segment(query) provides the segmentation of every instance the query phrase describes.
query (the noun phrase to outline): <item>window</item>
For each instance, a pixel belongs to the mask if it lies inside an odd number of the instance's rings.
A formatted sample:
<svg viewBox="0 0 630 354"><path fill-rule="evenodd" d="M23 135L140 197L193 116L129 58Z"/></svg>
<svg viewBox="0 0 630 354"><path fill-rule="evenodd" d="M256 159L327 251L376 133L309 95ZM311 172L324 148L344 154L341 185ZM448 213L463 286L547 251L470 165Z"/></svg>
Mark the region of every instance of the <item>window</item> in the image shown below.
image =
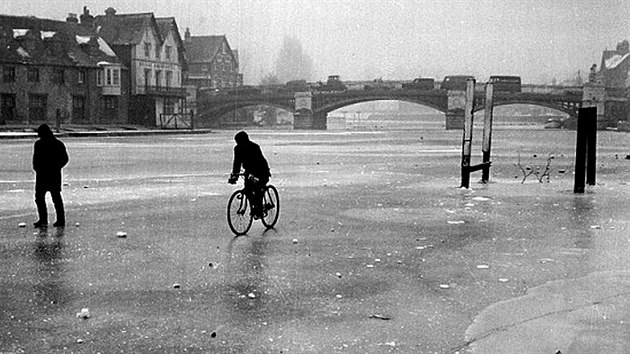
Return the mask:
<svg viewBox="0 0 630 354"><path fill-rule="evenodd" d="M168 60L172 59L171 58L171 46L165 46L165 58Z"/></svg>
<svg viewBox="0 0 630 354"><path fill-rule="evenodd" d="M107 110L117 110L118 108L118 97L114 96L103 96L104 102L104 108Z"/></svg>
<svg viewBox="0 0 630 354"><path fill-rule="evenodd" d="M39 82L40 80L40 75L39 68L35 67L28 67L27 74L27 78L28 82Z"/></svg>
<svg viewBox="0 0 630 354"><path fill-rule="evenodd" d="M161 86L161 73L163 73L159 70L156 70L155 75L155 84L157 87Z"/></svg>
<svg viewBox="0 0 630 354"><path fill-rule="evenodd" d="M119 68L111 67L107 67L101 72L104 72L105 85L108 86L120 86L120 70Z"/></svg>
<svg viewBox="0 0 630 354"><path fill-rule="evenodd" d="M29 94L28 98L29 100L29 119L32 121L47 121L47 95L37 94Z"/></svg>
<svg viewBox="0 0 630 354"><path fill-rule="evenodd" d="M150 58L151 47L151 43L145 43L144 46L144 54L146 58Z"/></svg>
<svg viewBox="0 0 630 354"><path fill-rule="evenodd" d="M165 76L165 86L168 87L172 87L172 71L166 71Z"/></svg>
<svg viewBox="0 0 630 354"><path fill-rule="evenodd" d="M86 72L83 70L79 70L77 74L77 82L80 83L84 83L86 78Z"/></svg>
<svg viewBox="0 0 630 354"><path fill-rule="evenodd" d="M116 86L120 86L120 71L118 68L115 68L111 69L113 73L112 72L113 80L113 85Z"/></svg>
<svg viewBox="0 0 630 354"><path fill-rule="evenodd" d="M103 86L103 82L104 70L98 70L97 73L97 86Z"/></svg>
<svg viewBox="0 0 630 354"><path fill-rule="evenodd" d="M174 99L169 98L165 98L163 108L163 114L174 114L175 112L175 103Z"/></svg>
<svg viewBox="0 0 630 354"><path fill-rule="evenodd" d="M4 66L3 69L3 81L6 82L15 82L15 67L9 66Z"/></svg>
<svg viewBox="0 0 630 354"><path fill-rule="evenodd" d="M155 57L156 59L160 59L160 50L161 50L160 46L156 45L155 50Z"/></svg>
<svg viewBox="0 0 630 354"><path fill-rule="evenodd" d="M150 86L151 80L151 70L149 69L145 69L144 74L145 83L145 87L146 87Z"/></svg>
<svg viewBox="0 0 630 354"><path fill-rule="evenodd" d="M4 94L0 94L0 120L4 119L5 120L12 120L16 118L15 110L16 104L16 94L6 94L2 93Z"/></svg>
<svg viewBox="0 0 630 354"><path fill-rule="evenodd" d="M54 69L53 72L52 82L55 84L59 85L63 85L65 83L64 76L64 69Z"/></svg>

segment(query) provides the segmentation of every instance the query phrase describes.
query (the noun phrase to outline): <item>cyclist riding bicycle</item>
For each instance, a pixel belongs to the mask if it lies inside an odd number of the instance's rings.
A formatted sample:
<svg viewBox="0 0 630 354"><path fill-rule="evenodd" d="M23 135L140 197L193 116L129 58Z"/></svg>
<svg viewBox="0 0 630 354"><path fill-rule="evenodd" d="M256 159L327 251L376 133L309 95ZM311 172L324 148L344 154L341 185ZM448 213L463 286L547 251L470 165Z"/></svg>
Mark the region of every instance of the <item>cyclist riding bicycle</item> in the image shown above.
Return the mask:
<svg viewBox="0 0 630 354"><path fill-rule="evenodd" d="M232 172L227 182L235 185L242 167L244 171L245 179L245 188L252 203L252 211L254 218L258 218L262 217L262 201L264 188L269 181L271 175L269 166L267 161L263 155L259 145L249 140L248 134L244 131L239 131L234 138L236 145L234 148L234 158Z"/></svg>

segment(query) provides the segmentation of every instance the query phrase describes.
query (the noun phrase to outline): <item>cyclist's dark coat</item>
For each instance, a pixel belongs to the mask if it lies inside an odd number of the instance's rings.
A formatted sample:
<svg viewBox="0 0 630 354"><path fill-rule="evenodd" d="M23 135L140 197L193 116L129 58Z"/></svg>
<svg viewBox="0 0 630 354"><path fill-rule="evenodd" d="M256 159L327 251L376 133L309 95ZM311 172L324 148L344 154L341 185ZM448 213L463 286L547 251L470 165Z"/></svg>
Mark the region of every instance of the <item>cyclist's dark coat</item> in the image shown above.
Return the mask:
<svg viewBox="0 0 630 354"><path fill-rule="evenodd" d="M234 159L232 173L234 175L238 174L242 166L246 173L251 174L259 178L267 178L271 176L269 166L267 161L263 155L259 145L251 141L244 141L234 146Z"/></svg>

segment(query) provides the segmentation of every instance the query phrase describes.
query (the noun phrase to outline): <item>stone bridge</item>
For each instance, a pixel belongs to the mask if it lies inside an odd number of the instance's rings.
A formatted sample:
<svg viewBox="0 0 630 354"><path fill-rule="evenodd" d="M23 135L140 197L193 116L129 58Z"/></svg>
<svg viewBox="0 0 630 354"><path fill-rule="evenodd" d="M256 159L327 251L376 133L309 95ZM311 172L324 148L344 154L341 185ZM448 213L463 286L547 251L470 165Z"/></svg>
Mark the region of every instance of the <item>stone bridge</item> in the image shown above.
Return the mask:
<svg viewBox="0 0 630 354"><path fill-rule="evenodd" d="M209 121L217 117L248 106L263 105L274 106L294 113L294 129L326 129L328 113L344 107L363 102L386 100L394 100L414 103L433 108L446 114L446 129L462 129L464 121L465 91L453 90L418 90L406 88L391 88L367 90L348 90L333 92L310 91L306 92L276 91L246 91L239 94L225 94L199 95L197 106L197 118L203 121ZM628 120L628 99L626 90L606 89L598 84L587 84L583 87L522 85L522 92L494 92L493 99L494 106L517 104L524 104L548 107L565 113L572 117L577 117L579 107L598 106L598 128L602 129L616 125L618 121ZM485 103L484 84L476 84L473 112L483 110Z"/></svg>

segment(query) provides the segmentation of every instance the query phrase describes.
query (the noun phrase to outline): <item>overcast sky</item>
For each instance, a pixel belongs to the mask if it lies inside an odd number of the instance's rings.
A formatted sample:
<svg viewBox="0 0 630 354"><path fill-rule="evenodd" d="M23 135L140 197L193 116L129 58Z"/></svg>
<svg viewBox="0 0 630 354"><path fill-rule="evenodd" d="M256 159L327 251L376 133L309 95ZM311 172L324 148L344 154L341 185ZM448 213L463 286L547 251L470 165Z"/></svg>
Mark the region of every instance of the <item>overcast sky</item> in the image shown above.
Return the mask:
<svg viewBox="0 0 630 354"><path fill-rule="evenodd" d="M482 82L492 75L520 75L525 83L540 83L555 77L559 80L577 75L579 69L585 77L591 64L600 63L602 50L615 48L617 43L630 37L630 0L301 0L111 0L106 2L91 0L1 0L0 14L26 15L63 20L69 12L80 13L85 4L93 15L102 14L107 7L114 7L119 13L152 12L158 17L175 17L182 35L187 26L194 35L225 34L232 47L239 50L245 83L257 84L261 76L272 71L274 59L285 36L297 38L313 61L316 72L312 80L325 80L327 75L336 74L347 80L382 79L411 79L418 76L433 77L439 80L450 74L473 74Z"/></svg>

